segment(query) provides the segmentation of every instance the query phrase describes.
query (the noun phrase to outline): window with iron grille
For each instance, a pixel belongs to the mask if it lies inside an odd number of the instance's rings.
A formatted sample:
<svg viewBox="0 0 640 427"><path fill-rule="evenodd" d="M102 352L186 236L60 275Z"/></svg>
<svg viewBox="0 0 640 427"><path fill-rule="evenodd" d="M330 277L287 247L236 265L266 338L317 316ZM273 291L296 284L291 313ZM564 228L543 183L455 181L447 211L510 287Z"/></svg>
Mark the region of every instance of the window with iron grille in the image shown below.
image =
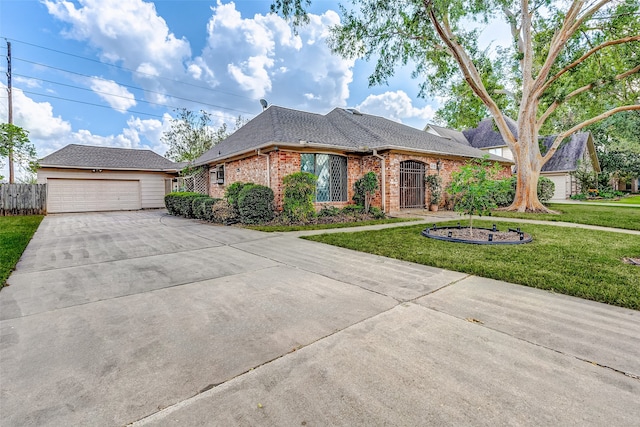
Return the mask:
<svg viewBox="0 0 640 427"><path fill-rule="evenodd" d="M312 173L318 177L316 189L316 202L336 202L347 201L347 161L346 157L326 154L319 154L303 153L301 156L301 171Z"/></svg>
<svg viewBox="0 0 640 427"><path fill-rule="evenodd" d="M216 171L217 183L220 184L224 184L224 165L221 165L217 166L217 173Z"/></svg>

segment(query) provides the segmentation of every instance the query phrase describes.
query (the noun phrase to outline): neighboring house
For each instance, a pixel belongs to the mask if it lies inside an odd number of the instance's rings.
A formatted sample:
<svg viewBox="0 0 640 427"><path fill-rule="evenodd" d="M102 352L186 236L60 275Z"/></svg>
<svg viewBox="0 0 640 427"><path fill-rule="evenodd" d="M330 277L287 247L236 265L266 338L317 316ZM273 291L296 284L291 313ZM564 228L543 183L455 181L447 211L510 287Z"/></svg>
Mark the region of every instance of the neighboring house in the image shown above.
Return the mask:
<svg viewBox="0 0 640 427"><path fill-rule="evenodd" d="M371 170L379 177L380 188L375 195L371 205L381 207L386 212L393 212L406 208L423 208L430 201L424 182L425 175L440 173L445 187L450 181L452 172L472 158L481 158L485 153L470 146L379 117L360 113L356 110L337 108L325 115L311 113L274 106L270 107L196 160L195 166L207 166L210 172L209 194L214 197L222 197L227 186L235 182L252 182L270 187L274 191L277 208L281 208L283 195L282 179L293 172L306 171L318 176L315 200L317 208L328 205L341 206L352 203L354 182ZM504 164L504 176L510 175L511 161L492 155L491 159Z"/></svg>
<svg viewBox="0 0 640 427"><path fill-rule="evenodd" d="M552 200L563 200L581 191L578 187L578 181L570 174L577 169L579 164L583 164L597 173L601 172L592 134L588 132L574 133L568 141L564 142L549 161L542 168L541 175L551 179L555 185L555 190ZM494 126L492 117L481 121L478 127L461 132L429 124L425 129L427 132L454 140L462 144L476 148L491 154L513 160L513 154L498 131ZM512 132L517 135L517 123L509 118L505 118L508 125ZM552 145L555 136L547 136L542 139L542 144L548 148Z"/></svg>
<svg viewBox="0 0 640 427"><path fill-rule="evenodd" d="M164 208L164 195L172 190L172 183L180 169L179 165L149 150L100 147L71 144L39 160L37 175L37 183L47 183L47 209L48 213L124 210L134 210L146 208Z"/></svg>

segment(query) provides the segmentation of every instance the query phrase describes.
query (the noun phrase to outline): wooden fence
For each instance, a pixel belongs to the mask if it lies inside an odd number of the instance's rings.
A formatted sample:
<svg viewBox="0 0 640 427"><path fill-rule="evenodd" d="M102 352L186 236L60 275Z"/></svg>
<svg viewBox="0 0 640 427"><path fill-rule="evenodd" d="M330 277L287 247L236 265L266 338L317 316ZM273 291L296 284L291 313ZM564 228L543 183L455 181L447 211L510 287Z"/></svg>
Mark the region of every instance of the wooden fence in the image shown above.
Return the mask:
<svg viewBox="0 0 640 427"><path fill-rule="evenodd" d="M46 184L0 184L0 216L19 215L27 215L46 214L46 201L47 191Z"/></svg>

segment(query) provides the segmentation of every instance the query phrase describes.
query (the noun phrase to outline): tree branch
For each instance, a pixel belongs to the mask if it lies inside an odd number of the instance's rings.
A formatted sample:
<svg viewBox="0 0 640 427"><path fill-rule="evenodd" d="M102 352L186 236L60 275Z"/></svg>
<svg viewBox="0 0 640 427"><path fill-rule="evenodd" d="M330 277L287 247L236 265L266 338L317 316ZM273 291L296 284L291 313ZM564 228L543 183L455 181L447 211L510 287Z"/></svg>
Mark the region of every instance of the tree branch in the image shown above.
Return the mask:
<svg viewBox="0 0 640 427"><path fill-rule="evenodd" d="M575 67L581 63L586 59L598 51L606 47L619 44L623 44L629 42L636 41L640 41L640 35L632 36L606 42L594 47L579 58L570 64L566 66L556 74L549 79L538 91L539 95L538 97L542 96L545 90L549 88L556 80L568 71Z"/></svg>
<svg viewBox="0 0 640 427"><path fill-rule="evenodd" d="M442 24L438 19L433 6L431 0L423 0L423 4L428 14L430 20L441 40L446 44L455 60L458 64L467 82L473 91L487 107L493 116L497 126L506 142L514 145L516 142L516 138L508 127L500 109L484 86L480 75L472 60L461 45L455 41L456 37L449 26L445 15L442 20Z"/></svg>
<svg viewBox="0 0 640 427"><path fill-rule="evenodd" d="M583 128L619 112L634 110L640 110L640 104L639 104L617 107L585 121L558 135L556 137L553 143L546 154L542 158L542 163L543 165L555 154L562 140Z"/></svg>
<svg viewBox="0 0 640 427"><path fill-rule="evenodd" d="M592 89L598 85L602 84L602 81L597 81L581 87L576 89L567 95L563 100L559 101L554 101L537 121L536 125L539 129L553 112L563 103L580 94ZM629 70L614 77L616 81L617 80L621 80L633 74L640 72L640 65L639 65Z"/></svg>

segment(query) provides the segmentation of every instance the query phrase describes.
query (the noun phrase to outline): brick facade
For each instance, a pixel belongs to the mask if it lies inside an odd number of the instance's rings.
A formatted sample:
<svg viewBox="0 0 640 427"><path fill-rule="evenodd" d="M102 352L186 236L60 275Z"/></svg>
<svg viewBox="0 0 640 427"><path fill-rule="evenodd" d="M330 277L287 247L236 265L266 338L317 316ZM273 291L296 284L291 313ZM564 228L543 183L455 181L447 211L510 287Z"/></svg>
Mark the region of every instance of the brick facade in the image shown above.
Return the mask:
<svg viewBox="0 0 640 427"><path fill-rule="evenodd" d="M283 193L282 182L284 177L292 173L300 171L300 152L279 150L260 156L255 155L250 157L225 163L225 184L217 184L214 173L210 182L209 193L212 197L223 197L227 186L237 181L248 182L269 186L274 192L276 208L282 210ZM451 181L451 173L465 164L467 160L461 159L443 158L430 155L407 154L392 152L385 152L380 154L385 160L385 176L386 186L385 197L386 211L391 213L400 211L400 163L409 160L417 161L425 164L425 174L439 173L442 178L443 189L447 187ZM344 202L329 202L315 203L316 209L320 209L325 206L334 206L341 207L351 203L354 193L353 187L355 182L367 172L372 171L378 176L380 187L382 187L381 166L381 160L373 155L347 155L347 172L348 200ZM371 205L382 208L382 195L380 189L375 192ZM500 178L511 176L510 166L504 166ZM425 185L425 202L428 204L430 198ZM270 164L269 182L267 182L267 164ZM446 207L446 195L439 204ZM439 160L439 172L431 165L437 165Z"/></svg>

